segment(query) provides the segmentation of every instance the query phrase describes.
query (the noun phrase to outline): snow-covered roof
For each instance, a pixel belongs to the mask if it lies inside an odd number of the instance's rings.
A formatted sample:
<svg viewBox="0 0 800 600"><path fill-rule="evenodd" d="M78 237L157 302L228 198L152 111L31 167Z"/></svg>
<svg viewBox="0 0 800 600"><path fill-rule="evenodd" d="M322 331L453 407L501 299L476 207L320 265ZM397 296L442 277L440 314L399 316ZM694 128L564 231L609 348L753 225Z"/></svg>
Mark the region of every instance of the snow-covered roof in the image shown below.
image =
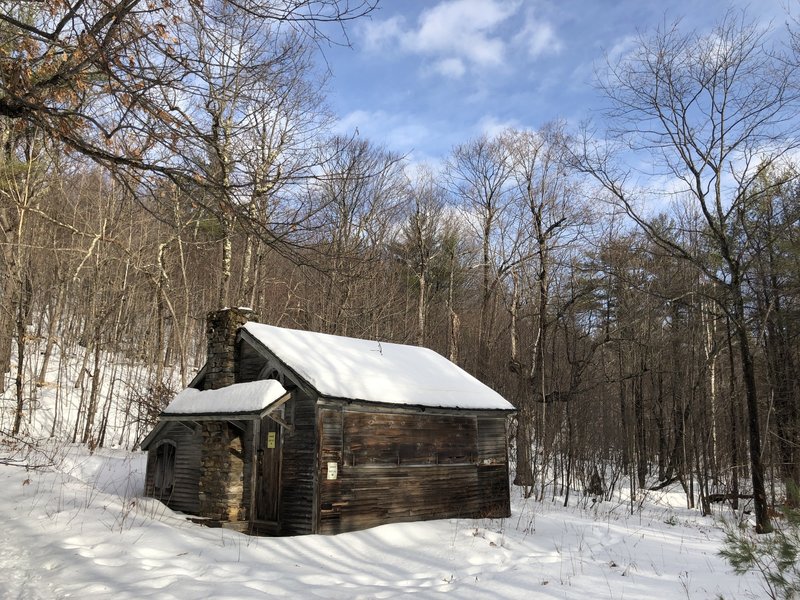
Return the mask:
<svg viewBox="0 0 800 600"><path fill-rule="evenodd" d="M447 408L513 410L513 406L493 390L433 350L414 346L372 341L283 328L250 322L243 326L245 330L324 396L384 403Z"/></svg>
<svg viewBox="0 0 800 600"><path fill-rule="evenodd" d="M166 415L257 413L267 408L288 393L277 380L260 380L256 381L235 384L219 389L201 391L193 388L188 388L182 391L174 398L162 413Z"/></svg>

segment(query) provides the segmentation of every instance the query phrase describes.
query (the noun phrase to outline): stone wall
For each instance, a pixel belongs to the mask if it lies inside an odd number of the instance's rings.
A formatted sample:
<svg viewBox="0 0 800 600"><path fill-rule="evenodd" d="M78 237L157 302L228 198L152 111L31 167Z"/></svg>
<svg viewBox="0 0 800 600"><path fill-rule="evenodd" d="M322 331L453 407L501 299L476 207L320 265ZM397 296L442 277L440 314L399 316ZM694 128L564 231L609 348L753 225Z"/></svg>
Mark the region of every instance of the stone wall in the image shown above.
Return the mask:
<svg viewBox="0 0 800 600"><path fill-rule="evenodd" d="M212 421L203 423L202 432L202 457L201 461L202 473L199 484L200 514L208 519L230 522L242 521L247 518L244 503L244 452L241 435L225 422Z"/></svg>

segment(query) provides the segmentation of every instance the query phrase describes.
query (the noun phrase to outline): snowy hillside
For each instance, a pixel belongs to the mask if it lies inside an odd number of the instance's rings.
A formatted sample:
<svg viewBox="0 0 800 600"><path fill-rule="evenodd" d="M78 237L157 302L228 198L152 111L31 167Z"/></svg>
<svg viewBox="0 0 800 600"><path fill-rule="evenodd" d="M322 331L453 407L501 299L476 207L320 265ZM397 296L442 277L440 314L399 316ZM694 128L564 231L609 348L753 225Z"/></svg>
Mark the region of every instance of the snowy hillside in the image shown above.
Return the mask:
<svg viewBox="0 0 800 600"><path fill-rule="evenodd" d="M0 531L0 597L31 600L72 597L122 599L260 598L264 597L350 599L417 597L422 598L517 599L546 598L763 598L757 578L736 576L717 554L722 534L716 521L670 505L683 503L682 494L651 494L632 517L624 500L564 509L559 503L514 500L512 517L505 520L454 520L392 525L329 537L259 538L194 524L155 501L141 497L144 463L142 454L101 449L91 456L81 447L59 449L60 463L53 469L30 471L14 466L0 466L0 512L5 526Z"/></svg>
<svg viewBox="0 0 800 600"><path fill-rule="evenodd" d="M501 520L453 520L391 525L331 537L259 538L194 524L152 499L143 498L144 454L121 449L98 448L92 453L83 445L66 443L74 430L83 428L76 411L85 392L58 381L81 364L80 354L56 358L49 384L39 388L24 439L35 447L5 437L0 458L0 597L30 600L75 597L121 599L263 598L267 597L345 599L397 598L401 597L491 599L573 598L758 598L764 595L756 576L737 577L717 554L722 538L721 523L686 509L683 493L649 492L633 516L624 489L610 501L594 503L574 491L569 508L562 508L563 498L548 499L541 503L520 498L518 488L512 488L512 518ZM122 428L131 427L130 392L122 388L110 389L114 378L104 380L102 397L112 399L103 409L108 428L107 447L136 438ZM10 388L5 395L3 422L8 424L13 401ZM35 470L24 465L43 465Z"/></svg>

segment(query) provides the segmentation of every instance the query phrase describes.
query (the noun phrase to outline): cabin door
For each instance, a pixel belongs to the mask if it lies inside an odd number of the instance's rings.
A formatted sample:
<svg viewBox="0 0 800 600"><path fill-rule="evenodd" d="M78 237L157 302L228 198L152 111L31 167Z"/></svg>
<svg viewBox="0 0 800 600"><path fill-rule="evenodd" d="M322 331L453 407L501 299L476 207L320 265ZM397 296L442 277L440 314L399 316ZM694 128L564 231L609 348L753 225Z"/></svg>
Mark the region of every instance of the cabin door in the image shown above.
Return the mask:
<svg viewBox="0 0 800 600"><path fill-rule="evenodd" d="M260 521L278 521L280 484L282 432L279 424L267 417L261 423L260 442L258 454L258 470L256 504L256 519Z"/></svg>

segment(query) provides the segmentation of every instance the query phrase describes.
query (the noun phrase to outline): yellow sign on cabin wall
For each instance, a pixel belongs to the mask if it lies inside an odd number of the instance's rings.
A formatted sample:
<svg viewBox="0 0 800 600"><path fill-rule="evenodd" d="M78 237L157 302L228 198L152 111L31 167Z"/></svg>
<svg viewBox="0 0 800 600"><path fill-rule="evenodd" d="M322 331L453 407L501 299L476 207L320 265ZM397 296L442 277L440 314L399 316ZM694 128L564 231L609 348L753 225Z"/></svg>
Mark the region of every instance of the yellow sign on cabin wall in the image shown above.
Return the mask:
<svg viewBox="0 0 800 600"><path fill-rule="evenodd" d="M268 432L267 443L267 448L270 449L274 449L276 446L276 432Z"/></svg>

